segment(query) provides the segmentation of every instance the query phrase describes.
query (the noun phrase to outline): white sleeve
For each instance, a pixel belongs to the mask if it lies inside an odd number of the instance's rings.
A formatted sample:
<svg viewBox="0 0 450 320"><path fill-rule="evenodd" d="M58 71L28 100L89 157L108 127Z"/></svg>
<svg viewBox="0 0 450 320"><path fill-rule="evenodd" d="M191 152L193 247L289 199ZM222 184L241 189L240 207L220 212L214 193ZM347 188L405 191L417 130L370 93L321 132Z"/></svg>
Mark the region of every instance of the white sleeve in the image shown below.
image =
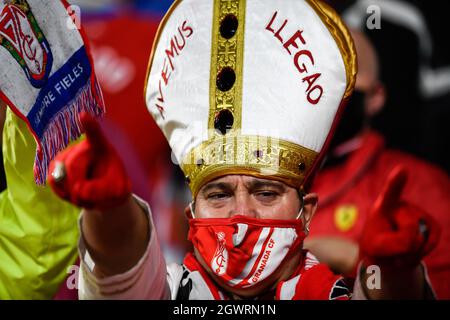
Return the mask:
<svg viewBox="0 0 450 320"><path fill-rule="evenodd" d="M143 256L135 266L124 273L109 277L101 278L96 277L93 272L95 264L91 258L81 234L79 244L80 263L79 282L79 299L149 299L153 300L160 299L171 299L170 289L167 282L167 275L166 264L159 245L154 226L150 209L146 202L134 197L148 215L149 227L151 231L151 236L146 251ZM80 217L80 224L81 226L82 217Z"/></svg>

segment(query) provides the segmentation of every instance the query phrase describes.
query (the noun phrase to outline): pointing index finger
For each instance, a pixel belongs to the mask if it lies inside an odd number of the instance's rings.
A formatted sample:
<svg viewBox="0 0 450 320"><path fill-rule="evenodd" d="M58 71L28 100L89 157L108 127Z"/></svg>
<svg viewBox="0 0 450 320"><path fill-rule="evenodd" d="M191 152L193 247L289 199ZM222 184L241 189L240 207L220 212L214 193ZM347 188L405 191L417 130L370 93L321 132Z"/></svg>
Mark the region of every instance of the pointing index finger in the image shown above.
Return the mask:
<svg viewBox="0 0 450 320"><path fill-rule="evenodd" d="M80 116L81 122L84 128L86 135L87 140L91 143L95 151L100 151L100 152L104 150L107 144L106 138L104 136L97 120L89 114L83 111Z"/></svg>
<svg viewBox="0 0 450 320"><path fill-rule="evenodd" d="M407 173L405 169L401 166L396 166L390 173L383 188L383 190L377 200L376 205L384 214L389 214L398 203L400 199L405 185L407 180Z"/></svg>

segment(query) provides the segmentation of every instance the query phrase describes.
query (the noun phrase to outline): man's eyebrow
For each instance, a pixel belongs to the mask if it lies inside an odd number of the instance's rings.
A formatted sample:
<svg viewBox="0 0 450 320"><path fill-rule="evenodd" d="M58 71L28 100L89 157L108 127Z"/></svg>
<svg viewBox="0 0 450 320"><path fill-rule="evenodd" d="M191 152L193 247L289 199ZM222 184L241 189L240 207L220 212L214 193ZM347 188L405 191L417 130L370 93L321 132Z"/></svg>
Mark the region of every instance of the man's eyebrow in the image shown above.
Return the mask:
<svg viewBox="0 0 450 320"><path fill-rule="evenodd" d="M204 195L209 191L213 189L225 190L229 190L233 189L231 184L230 183L220 182L212 182L203 187L200 192Z"/></svg>
<svg viewBox="0 0 450 320"><path fill-rule="evenodd" d="M272 181L250 180L252 181L248 182L247 187L248 188L251 190L267 187L271 187L275 188L281 192L285 192L286 190L286 188L284 184L278 182Z"/></svg>

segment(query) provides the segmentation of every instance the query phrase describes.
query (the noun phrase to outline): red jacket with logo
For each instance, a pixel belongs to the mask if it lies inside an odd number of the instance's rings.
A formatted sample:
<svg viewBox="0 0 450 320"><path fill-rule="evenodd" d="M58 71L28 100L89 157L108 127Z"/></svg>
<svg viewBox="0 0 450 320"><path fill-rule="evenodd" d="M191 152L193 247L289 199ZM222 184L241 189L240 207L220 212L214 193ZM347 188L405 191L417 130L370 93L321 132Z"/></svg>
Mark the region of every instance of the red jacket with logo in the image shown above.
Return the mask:
<svg viewBox="0 0 450 320"><path fill-rule="evenodd" d="M384 141L382 137L374 132L367 132L362 138L361 146L350 154L344 163L325 169L318 174L312 188L312 192L317 192L320 198L317 212L312 221L310 237L327 235L342 236L358 242L369 211L382 189L388 175L396 165L402 164L408 172L408 180L402 195L404 200L423 209L434 217L442 227L442 233L439 245L425 258L429 276L438 298L450 299L450 180L447 174L438 168L419 159L402 152L385 148Z"/></svg>

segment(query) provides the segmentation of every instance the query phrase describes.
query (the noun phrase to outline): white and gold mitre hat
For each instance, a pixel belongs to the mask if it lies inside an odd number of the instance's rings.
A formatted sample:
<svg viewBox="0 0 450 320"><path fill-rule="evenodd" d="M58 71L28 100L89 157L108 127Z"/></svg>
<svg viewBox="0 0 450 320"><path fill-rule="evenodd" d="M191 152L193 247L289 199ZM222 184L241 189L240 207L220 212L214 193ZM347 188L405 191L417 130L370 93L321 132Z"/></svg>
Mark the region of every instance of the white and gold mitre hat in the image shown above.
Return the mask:
<svg viewBox="0 0 450 320"><path fill-rule="evenodd" d="M186 177L194 197L204 183L227 174L243 174L278 180L300 189L308 182L319 163L343 108L352 93L357 68L355 48L348 30L335 12L323 2L311 0L184 0L174 3L162 21L155 39L145 91L147 107L166 137Z"/></svg>

